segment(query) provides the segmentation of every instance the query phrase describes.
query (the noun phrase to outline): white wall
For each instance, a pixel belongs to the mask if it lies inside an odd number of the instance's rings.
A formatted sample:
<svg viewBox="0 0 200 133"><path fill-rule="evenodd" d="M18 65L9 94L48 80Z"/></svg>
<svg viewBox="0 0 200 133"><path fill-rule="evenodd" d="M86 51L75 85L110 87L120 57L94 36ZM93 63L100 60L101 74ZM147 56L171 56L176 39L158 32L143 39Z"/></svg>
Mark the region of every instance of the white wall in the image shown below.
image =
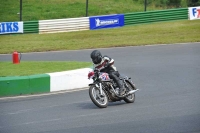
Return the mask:
<svg viewBox="0 0 200 133"><path fill-rule="evenodd" d="M66 71L53 73L48 73L50 76L50 92L65 90L69 90L74 89L88 87L88 84L92 83L92 80L89 80L87 75L89 71L93 71L92 70L91 68L82 68L84 69L79 69L70 71Z"/></svg>

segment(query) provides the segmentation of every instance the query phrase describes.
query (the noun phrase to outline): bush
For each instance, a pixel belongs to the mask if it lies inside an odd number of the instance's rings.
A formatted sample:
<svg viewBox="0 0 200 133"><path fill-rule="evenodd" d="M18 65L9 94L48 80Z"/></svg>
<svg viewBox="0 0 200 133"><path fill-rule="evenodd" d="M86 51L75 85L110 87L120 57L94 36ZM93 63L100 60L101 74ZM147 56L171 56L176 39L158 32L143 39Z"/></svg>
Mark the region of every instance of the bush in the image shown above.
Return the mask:
<svg viewBox="0 0 200 133"><path fill-rule="evenodd" d="M147 0L147 7L148 5L152 5L152 4L156 6L157 7L162 7L171 8L176 7L174 8L184 7L199 6L200 6L200 0ZM138 2L142 4L143 2L144 4L144 0L133 0L134 2Z"/></svg>
<svg viewBox="0 0 200 133"><path fill-rule="evenodd" d="M191 7L196 6L200 6L200 0L189 0L188 2L188 6Z"/></svg>

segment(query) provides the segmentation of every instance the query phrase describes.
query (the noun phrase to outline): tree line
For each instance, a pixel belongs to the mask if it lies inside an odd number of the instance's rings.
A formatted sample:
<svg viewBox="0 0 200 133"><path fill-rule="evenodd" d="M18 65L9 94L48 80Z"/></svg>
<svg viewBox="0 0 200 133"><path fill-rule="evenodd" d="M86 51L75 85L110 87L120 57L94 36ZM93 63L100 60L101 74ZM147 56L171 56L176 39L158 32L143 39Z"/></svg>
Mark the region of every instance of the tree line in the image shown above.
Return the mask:
<svg viewBox="0 0 200 133"><path fill-rule="evenodd" d="M200 0L146 0L147 2L147 7L148 5L152 5L152 4L156 6L157 7L165 7L169 8L174 7L178 8L183 7L187 7L200 6ZM132 0L134 1L142 3L144 3L145 0Z"/></svg>

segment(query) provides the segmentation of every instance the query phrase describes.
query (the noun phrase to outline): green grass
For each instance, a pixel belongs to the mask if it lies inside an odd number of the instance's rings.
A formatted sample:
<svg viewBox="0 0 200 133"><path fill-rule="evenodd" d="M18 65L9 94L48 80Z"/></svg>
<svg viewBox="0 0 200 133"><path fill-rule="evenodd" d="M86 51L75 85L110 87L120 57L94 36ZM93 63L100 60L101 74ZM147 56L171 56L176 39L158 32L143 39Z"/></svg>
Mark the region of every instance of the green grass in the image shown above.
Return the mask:
<svg viewBox="0 0 200 133"><path fill-rule="evenodd" d="M19 52L35 52L44 51L67 50L74 50L96 48L116 47L127 46L145 45L152 44L169 44L173 43L196 42L200 42L200 20L188 21L190 20L184 20L180 21L163 22L147 24L139 25L133 25L127 26L120 28L107 29L97 30L81 31L77 32L57 33L53 34L38 34L6 35L0 36L0 54L7 53L11 53L15 50Z"/></svg>
<svg viewBox="0 0 200 133"><path fill-rule="evenodd" d="M41 20L52 19L69 18L84 17L86 14L86 0L23 0L23 8L22 19L23 21L32 20ZM139 12L144 11L144 3L140 3L133 0L89 0L89 4L88 15L91 16L103 15L112 14L122 13ZM19 15L16 14L20 12L19 6L20 8L20 0L0 0L0 22L15 21L19 21ZM154 3L149 2L148 5L147 9L148 11L153 10L157 10L166 9L166 7L156 7ZM173 8L175 7L170 7Z"/></svg>
<svg viewBox="0 0 200 133"><path fill-rule="evenodd" d="M37 74L48 73L56 72L60 71L64 71L76 69L89 67L93 64L89 62L66 62L50 61L52 62L44 61L27 62L24 61L19 64L12 64L12 62L0 62L0 77L9 76L21 76Z"/></svg>

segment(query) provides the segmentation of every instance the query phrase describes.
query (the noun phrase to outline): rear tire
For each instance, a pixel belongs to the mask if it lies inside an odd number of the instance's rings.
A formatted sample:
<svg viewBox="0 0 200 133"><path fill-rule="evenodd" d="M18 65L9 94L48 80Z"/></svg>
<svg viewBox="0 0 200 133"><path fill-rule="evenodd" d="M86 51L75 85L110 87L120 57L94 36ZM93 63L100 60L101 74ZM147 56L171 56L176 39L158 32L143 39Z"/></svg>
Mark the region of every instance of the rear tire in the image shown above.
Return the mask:
<svg viewBox="0 0 200 133"><path fill-rule="evenodd" d="M124 101L127 103L134 103L135 99L135 93L134 93L130 95L128 95L128 96L124 98ZM128 88L127 88L129 91L134 90L136 90L136 88L128 82L126 80L126 84L128 85Z"/></svg>
<svg viewBox="0 0 200 133"><path fill-rule="evenodd" d="M97 107L102 108L106 108L108 105L108 98L105 92L104 93L104 89L103 91L102 89L103 97L100 96L100 91L96 86L92 85L91 87L90 85L89 91L89 95L92 101Z"/></svg>

